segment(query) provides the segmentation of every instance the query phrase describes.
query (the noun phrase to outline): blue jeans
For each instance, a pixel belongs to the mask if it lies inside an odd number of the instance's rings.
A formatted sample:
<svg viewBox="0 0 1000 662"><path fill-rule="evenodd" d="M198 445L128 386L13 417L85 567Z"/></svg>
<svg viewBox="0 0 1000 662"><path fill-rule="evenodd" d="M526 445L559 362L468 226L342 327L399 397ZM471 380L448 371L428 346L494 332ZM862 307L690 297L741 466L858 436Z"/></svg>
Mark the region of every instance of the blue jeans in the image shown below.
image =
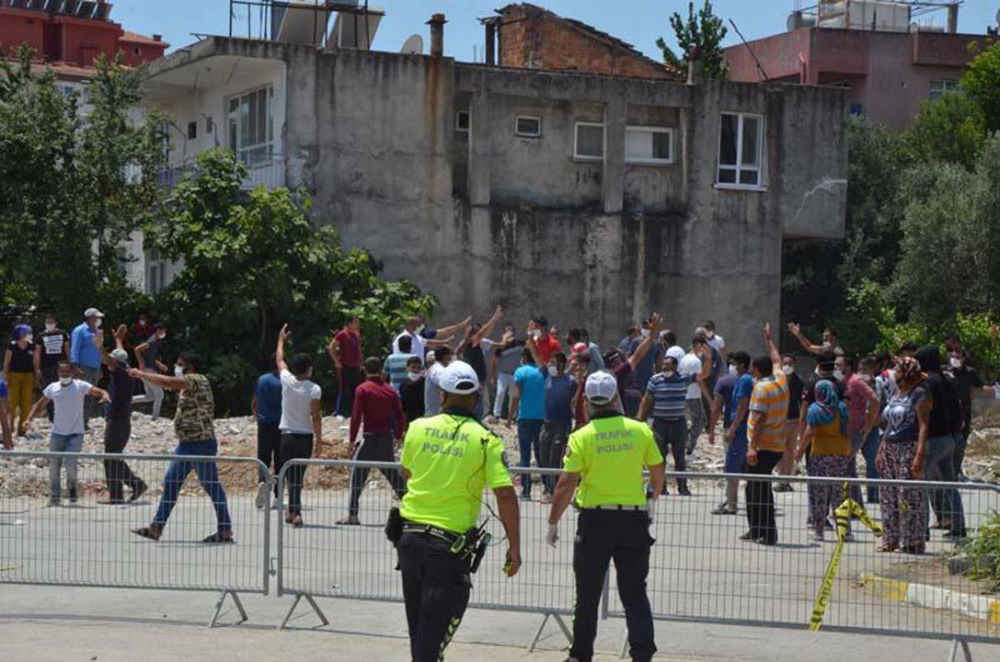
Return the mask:
<svg viewBox="0 0 1000 662"><path fill-rule="evenodd" d="M545 466L541 460L540 443L540 437L543 421L534 419L519 419L517 424L520 453L520 467L525 468L530 467L532 449L535 452L536 465L540 467ZM531 478L530 473L526 472L521 475L522 495L530 497L531 485Z"/></svg>
<svg viewBox="0 0 1000 662"><path fill-rule="evenodd" d="M216 512L219 532L231 531L232 527L226 495L218 476L217 464L213 461L196 461L177 459L170 463L164 478L164 490L152 525L162 529L165 525L176 503L179 493L187 477L192 470L196 472L201 486L211 498ZM215 456L217 452L217 440L212 439L180 443L175 449L174 454L178 456Z"/></svg>
<svg viewBox="0 0 1000 662"><path fill-rule="evenodd" d="M953 458L955 450L955 437L951 435L932 437L927 440L925 467L925 479L929 481L955 482L956 478ZM965 535L964 511L960 495L955 488L948 489L932 489L928 491L931 504L937 516L939 522L950 520L949 530L953 533Z"/></svg>
<svg viewBox="0 0 1000 662"><path fill-rule="evenodd" d="M61 496L61 468L65 462L67 480L67 487L72 499L77 495L77 458L73 457L59 458L50 459L50 501L59 501ZM84 434L62 435L51 433L49 449L51 452L80 453L84 440Z"/></svg>
<svg viewBox="0 0 1000 662"><path fill-rule="evenodd" d="M876 464L876 459L881 437L881 430L876 427L869 434L862 446L861 451L866 463L866 477L870 479L878 479L879 475ZM878 503L878 491L877 487L869 485L867 488L868 503Z"/></svg>

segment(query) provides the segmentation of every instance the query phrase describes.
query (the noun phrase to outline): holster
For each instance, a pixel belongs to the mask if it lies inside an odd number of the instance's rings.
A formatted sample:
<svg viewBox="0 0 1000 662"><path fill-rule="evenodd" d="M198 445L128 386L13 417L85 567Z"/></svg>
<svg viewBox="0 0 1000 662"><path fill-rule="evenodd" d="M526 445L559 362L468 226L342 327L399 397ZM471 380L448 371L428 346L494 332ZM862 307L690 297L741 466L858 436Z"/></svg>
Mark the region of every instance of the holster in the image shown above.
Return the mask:
<svg viewBox="0 0 1000 662"><path fill-rule="evenodd" d="M385 528L385 534L387 538L395 547L401 538L403 531L403 520L398 507L394 507L390 509Z"/></svg>

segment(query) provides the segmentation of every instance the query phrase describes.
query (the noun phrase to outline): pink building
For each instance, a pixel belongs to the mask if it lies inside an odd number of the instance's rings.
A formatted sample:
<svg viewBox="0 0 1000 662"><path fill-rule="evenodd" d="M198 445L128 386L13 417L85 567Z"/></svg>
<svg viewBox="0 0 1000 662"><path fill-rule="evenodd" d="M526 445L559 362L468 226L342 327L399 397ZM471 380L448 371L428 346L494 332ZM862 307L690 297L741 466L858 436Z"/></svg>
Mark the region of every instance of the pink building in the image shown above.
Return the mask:
<svg viewBox="0 0 1000 662"><path fill-rule="evenodd" d="M884 2L859 2L855 0L822 3L813 17L797 11L789 20L791 31L725 49L731 81L758 82L768 79L779 83L838 86L850 88L851 114L862 115L898 131L907 128L923 103L955 89L964 69L977 53L988 45L989 35L956 34L957 4L949 15L948 30L923 28L910 20L911 6ZM852 9L852 14L832 16L829 12L829 6ZM895 9L904 12L895 17L885 9ZM878 20L879 8L889 18Z"/></svg>

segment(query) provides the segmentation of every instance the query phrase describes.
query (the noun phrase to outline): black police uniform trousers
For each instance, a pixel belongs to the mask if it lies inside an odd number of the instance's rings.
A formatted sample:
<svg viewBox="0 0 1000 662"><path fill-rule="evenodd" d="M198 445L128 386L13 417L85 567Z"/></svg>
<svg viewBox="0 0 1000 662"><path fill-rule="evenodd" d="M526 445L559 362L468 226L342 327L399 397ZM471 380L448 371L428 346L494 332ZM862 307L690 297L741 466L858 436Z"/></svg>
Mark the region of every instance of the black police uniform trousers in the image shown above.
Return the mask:
<svg viewBox="0 0 1000 662"><path fill-rule="evenodd" d="M450 545L442 539L430 535L417 533L403 533L397 547L403 583L403 590L412 657L412 662L437 662L443 658L443 652L453 637L462 619L468 604L471 590L470 559L463 559L449 552Z"/></svg>
<svg viewBox="0 0 1000 662"><path fill-rule="evenodd" d="M626 613L631 659L643 662L651 660L656 651L652 613L646 590L650 551L653 541L648 532L649 520L648 513L644 511L584 510L579 516L574 551L574 570L577 588L573 630L573 643L569 656L581 662L591 662L597 629L599 606L603 592L604 581L611 558L615 562L619 594Z"/></svg>

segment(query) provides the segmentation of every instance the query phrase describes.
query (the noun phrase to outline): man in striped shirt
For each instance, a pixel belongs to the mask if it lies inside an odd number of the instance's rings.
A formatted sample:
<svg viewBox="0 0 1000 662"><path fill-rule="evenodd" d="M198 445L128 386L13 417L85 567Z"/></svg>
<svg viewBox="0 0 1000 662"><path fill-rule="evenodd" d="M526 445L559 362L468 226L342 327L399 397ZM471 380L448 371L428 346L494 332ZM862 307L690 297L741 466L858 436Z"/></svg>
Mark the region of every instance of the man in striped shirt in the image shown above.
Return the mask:
<svg viewBox="0 0 1000 662"><path fill-rule="evenodd" d="M712 365L709 361L702 362L701 372L691 374L678 373L678 359L672 356L666 356L663 360L662 372L652 376L647 385L645 394L640 405L638 420L646 421L652 409L653 429L656 440L662 455L667 456L668 450L673 456L676 472L686 471L685 444L687 435L686 404L688 387L696 383L701 387L710 377ZM676 480L679 494L683 496L691 496L686 480L679 477ZM667 493L665 486L663 492Z"/></svg>
<svg viewBox="0 0 1000 662"><path fill-rule="evenodd" d="M759 356L753 362L753 375L756 381L749 405L750 416L748 432L747 471L752 474L770 475L781 459L785 448L785 427L789 403L789 391L786 377L783 372L780 355L771 335L770 325L765 323L764 334L770 355ZM746 492L747 516L749 527L746 539L765 545L774 545L778 541L772 490L770 482L754 480L747 483Z"/></svg>

